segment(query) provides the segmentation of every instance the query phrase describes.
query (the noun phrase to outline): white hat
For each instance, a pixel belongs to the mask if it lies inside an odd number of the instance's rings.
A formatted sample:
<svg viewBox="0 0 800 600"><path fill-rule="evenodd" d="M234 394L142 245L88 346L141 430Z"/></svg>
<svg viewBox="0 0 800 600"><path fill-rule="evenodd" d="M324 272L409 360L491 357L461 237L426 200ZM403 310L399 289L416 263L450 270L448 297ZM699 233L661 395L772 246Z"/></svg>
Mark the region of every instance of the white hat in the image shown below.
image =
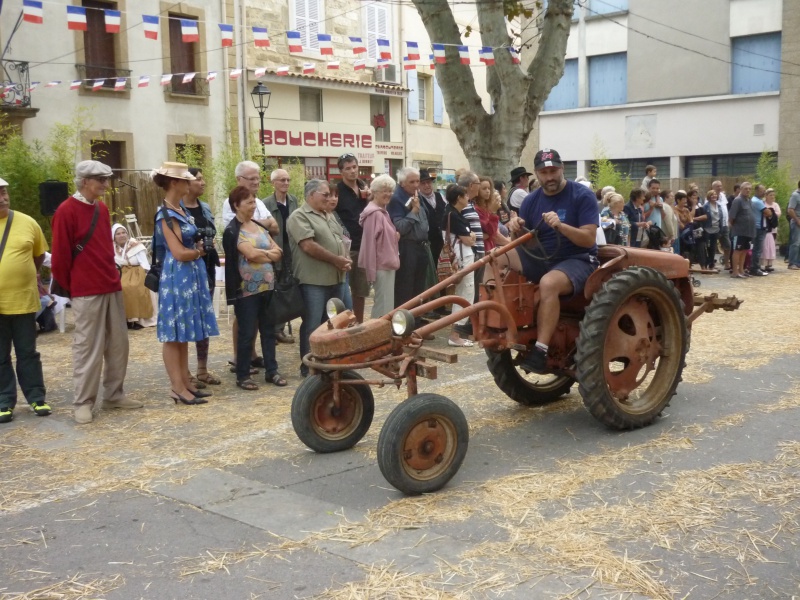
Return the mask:
<svg viewBox="0 0 800 600"><path fill-rule="evenodd" d="M191 181L196 179L188 170L188 165L184 163L174 162L164 162L161 168L153 170L153 174L157 174L176 179Z"/></svg>
<svg viewBox="0 0 800 600"><path fill-rule="evenodd" d="M4 179L0 178L0 187L6 187L9 185Z"/></svg>

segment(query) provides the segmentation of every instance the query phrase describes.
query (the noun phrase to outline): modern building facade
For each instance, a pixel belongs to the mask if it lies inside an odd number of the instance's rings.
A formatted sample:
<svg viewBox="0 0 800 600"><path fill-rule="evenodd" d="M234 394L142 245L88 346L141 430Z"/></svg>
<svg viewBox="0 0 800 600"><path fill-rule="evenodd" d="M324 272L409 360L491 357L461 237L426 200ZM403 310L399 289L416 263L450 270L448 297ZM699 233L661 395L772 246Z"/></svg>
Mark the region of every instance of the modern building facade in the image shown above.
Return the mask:
<svg viewBox="0 0 800 600"><path fill-rule="evenodd" d="M762 151L777 152L779 159L800 168L800 43L793 34L800 17L787 0L724 0L653 2L646 0L588 0L577 6L568 44L564 75L548 97L539 120L539 145L556 147L567 162L569 176L589 175L592 162L601 154L615 161L622 171L643 178L645 164L657 165L660 178L671 180L674 186L688 178L703 180L752 174Z"/></svg>

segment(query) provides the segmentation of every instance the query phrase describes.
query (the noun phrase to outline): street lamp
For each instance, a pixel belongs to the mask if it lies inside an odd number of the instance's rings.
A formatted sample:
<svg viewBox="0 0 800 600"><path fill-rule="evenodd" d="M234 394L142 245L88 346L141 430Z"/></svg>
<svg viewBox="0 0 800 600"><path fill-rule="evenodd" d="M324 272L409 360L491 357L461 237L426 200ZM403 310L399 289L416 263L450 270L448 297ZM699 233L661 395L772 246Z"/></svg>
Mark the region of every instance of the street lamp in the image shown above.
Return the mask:
<svg viewBox="0 0 800 600"><path fill-rule="evenodd" d="M270 102L271 92L263 83L259 81L252 91L251 96L255 110L257 111L260 117L260 132L259 136L261 141L263 160L263 167L265 171L267 170L264 134L264 116Z"/></svg>

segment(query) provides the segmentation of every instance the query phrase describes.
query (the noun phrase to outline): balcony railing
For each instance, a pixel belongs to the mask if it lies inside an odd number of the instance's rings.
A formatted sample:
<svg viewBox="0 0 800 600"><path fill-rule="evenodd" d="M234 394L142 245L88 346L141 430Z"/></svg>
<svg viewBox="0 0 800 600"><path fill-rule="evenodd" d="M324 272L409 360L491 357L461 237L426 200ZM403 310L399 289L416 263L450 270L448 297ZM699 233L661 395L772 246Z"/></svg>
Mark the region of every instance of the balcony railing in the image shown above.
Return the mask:
<svg viewBox="0 0 800 600"><path fill-rule="evenodd" d="M171 81L165 88L168 92L174 94L202 97L206 97L210 95L209 85L207 79L196 76L189 82L183 83L183 74L174 74Z"/></svg>
<svg viewBox="0 0 800 600"><path fill-rule="evenodd" d="M0 91L0 105L4 107L26 108L31 106L29 63L24 61L1 60L2 75L2 79Z"/></svg>
<svg viewBox="0 0 800 600"><path fill-rule="evenodd" d="M132 71L127 69L120 69L115 67L111 67L81 64L75 64L79 79L83 80L84 87L92 89L96 81L103 80L102 89L110 89L114 91L117 78L126 78L125 87L126 91L131 88L131 82L130 78Z"/></svg>

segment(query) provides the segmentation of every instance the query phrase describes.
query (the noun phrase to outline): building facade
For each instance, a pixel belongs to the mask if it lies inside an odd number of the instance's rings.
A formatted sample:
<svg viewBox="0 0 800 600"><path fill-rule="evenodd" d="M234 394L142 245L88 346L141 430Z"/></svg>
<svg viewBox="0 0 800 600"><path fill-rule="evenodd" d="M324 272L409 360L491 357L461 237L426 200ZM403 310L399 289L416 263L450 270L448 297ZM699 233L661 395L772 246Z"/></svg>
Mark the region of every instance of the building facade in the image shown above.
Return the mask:
<svg viewBox="0 0 800 600"><path fill-rule="evenodd" d="M578 5L570 32L564 76L548 97L539 120L539 145L558 147L570 176L589 176L592 160L604 154L633 178L643 177L645 164L657 165L659 177L676 185L688 178L703 180L753 174L759 155L764 151L777 152L779 159L800 168L799 114L800 45L790 33L800 18L786 0L676 0L666 3L643 0L589 0Z"/></svg>

